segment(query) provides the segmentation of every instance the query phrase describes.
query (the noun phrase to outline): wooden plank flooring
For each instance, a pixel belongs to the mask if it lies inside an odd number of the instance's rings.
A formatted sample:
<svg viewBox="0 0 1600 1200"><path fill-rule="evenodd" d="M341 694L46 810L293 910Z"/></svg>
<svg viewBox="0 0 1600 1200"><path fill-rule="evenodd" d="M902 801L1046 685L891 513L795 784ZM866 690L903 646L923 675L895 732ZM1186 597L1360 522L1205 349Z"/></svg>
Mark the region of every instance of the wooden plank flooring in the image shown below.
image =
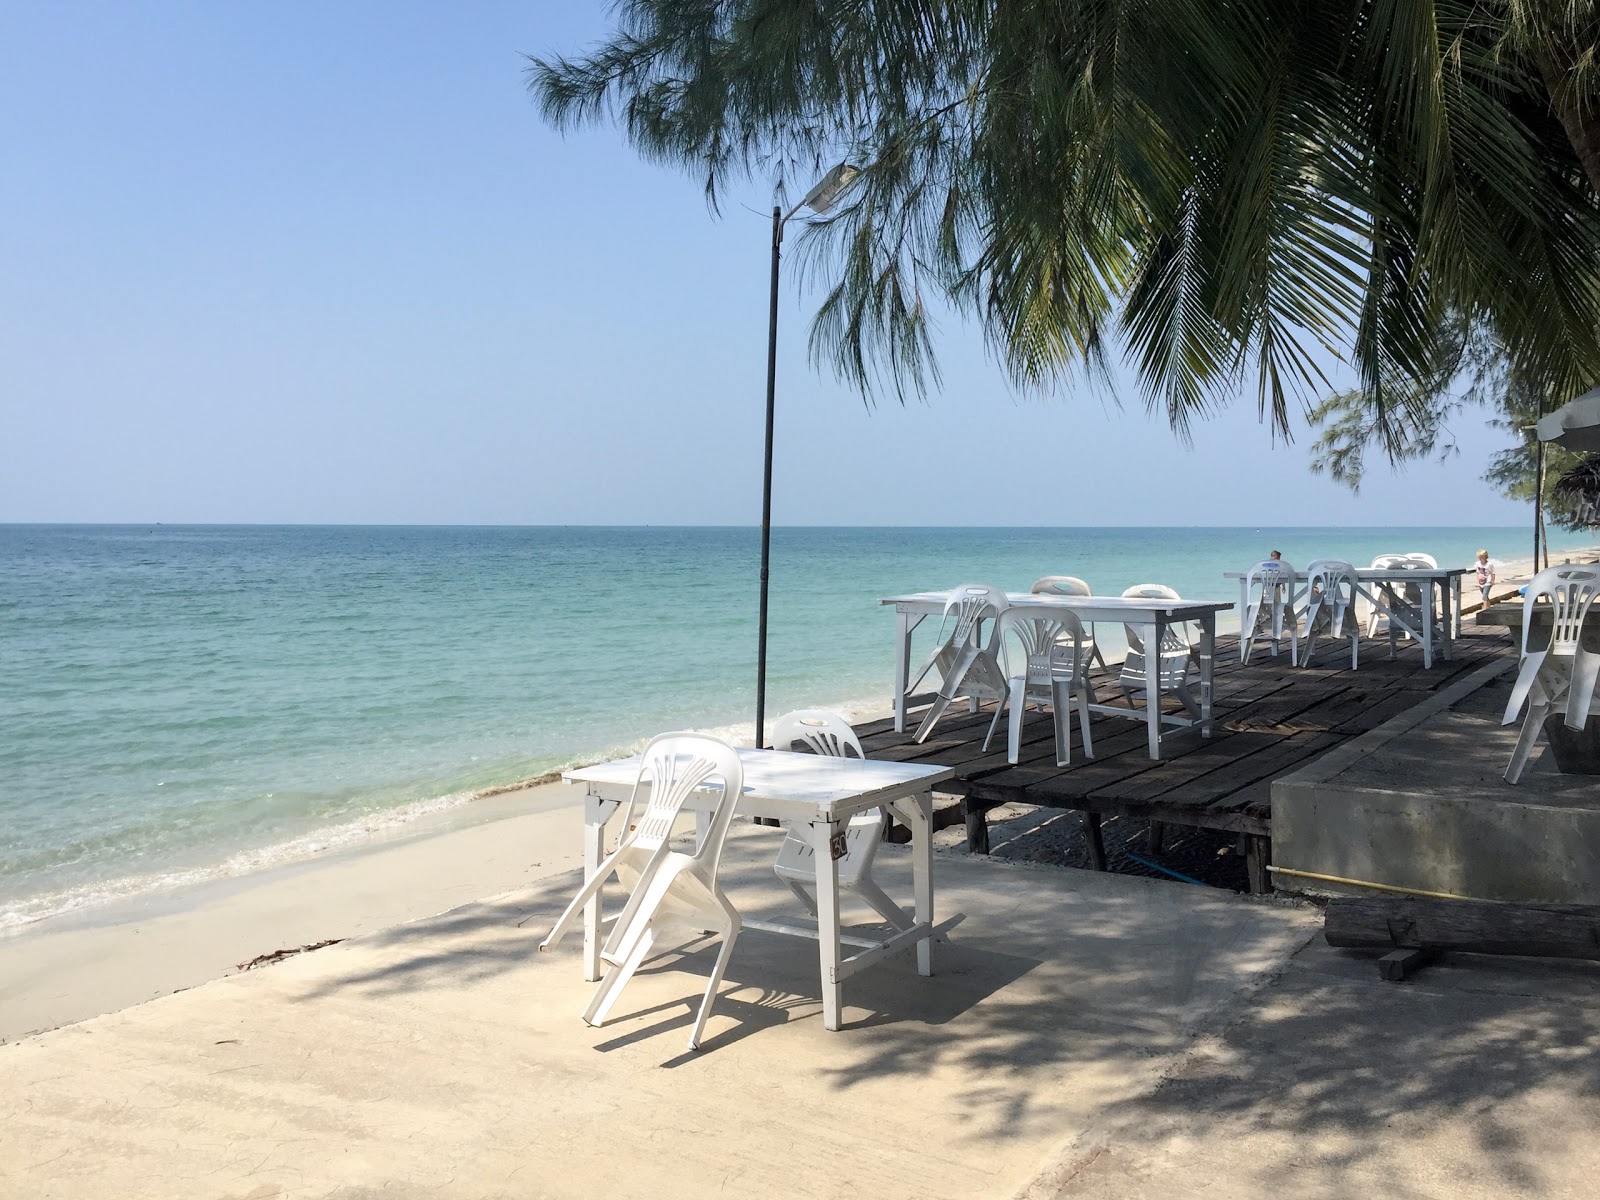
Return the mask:
<svg viewBox="0 0 1600 1200"><path fill-rule="evenodd" d="M1006 802L1142 817L1159 822L1225 830L1261 837L1270 835L1270 786L1272 779L1298 769L1334 747L1409 709L1424 697L1514 649L1501 631L1481 631L1468 624L1456 641L1453 659L1424 671L1419 647L1405 642L1392 660L1385 640L1362 640L1359 669L1350 670L1348 643L1320 650L1315 666L1291 669L1286 652L1276 659L1263 655L1247 666L1238 663L1237 638L1219 638L1214 683L1214 735L1209 740L1190 732L1167 740L1161 761L1149 760L1144 722L1096 715L1091 727L1096 757L1085 758L1075 719L1071 765L1056 766L1052 722L1048 713L1030 711L1017 764L1007 763L1003 720L988 753L981 746L994 712L987 704L979 713L949 711L926 743L914 744L911 732L895 734L891 719L856 727L869 757L954 766L958 778L945 788L963 796L970 816ZM1121 703L1113 669L1094 675L1100 701ZM929 699L912 706L907 724L914 731ZM1182 711L1176 700L1168 700L1167 711Z"/></svg>

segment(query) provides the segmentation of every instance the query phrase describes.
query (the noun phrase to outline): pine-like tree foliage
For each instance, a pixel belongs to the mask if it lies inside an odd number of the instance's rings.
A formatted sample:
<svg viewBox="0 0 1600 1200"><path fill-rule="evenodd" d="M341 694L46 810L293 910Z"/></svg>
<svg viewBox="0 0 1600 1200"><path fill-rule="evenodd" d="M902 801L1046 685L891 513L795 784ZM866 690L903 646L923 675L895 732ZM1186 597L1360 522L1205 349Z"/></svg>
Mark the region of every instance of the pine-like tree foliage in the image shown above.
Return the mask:
<svg viewBox="0 0 1600 1200"><path fill-rule="evenodd" d="M928 305L936 297L977 319L1010 378L1022 388L1052 389L1123 354L1134 364L1147 398L1179 430L1247 387L1277 431L1287 434L1292 411L1327 390L1318 362L1330 351L1357 369L1359 402L1390 448L1433 421L1466 323L1500 345L1522 378L1562 400L1600 380L1600 88L1596 88L1597 0L627 0L615 7L615 34L585 54L533 60L529 85L547 117L562 127L615 119L642 155L695 172L714 206L728 180L753 175L791 193L840 160L864 173L841 207L806 232L806 264L826 290L812 329L812 354L869 394L886 386L903 396L937 381Z"/></svg>

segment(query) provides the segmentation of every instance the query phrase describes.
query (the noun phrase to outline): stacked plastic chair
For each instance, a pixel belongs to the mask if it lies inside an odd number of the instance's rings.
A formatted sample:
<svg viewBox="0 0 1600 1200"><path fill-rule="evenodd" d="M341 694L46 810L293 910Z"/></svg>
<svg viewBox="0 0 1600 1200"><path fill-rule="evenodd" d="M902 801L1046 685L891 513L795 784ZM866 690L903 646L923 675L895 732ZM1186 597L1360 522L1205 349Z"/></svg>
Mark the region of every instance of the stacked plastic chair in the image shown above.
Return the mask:
<svg viewBox="0 0 1600 1200"><path fill-rule="evenodd" d="M1370 565L1371 569L1406 569L1411 565L1412 555L1399 553L1376 555ZM1415 585L1384 584L1379 586L1381 591L1390 596L1403 595L1409 603L1420 605L1420 596ZM1383 608L1373 604L1368 615L1366 626L1367 637L1376 637L1380 621L1388 621L1388 616Z"/></svg>
<svg viewBox="0 0 1600 1200"><path fill-rule="evenodd" d="M1166 626L1155 658L1159 691L1182 693L1191 668L1195 666L1194 652L1182 624ZM1147 705L1151 700L1149 654L1139 627L1125 624L1124 629L1128 648L1118 680L1119 686L1131 704L1136 693L1145 692ZM1129 587L1121 594L1125 598L1182 599L1177 591L1166 585L1146 583Z"/></svg>
<svg viewBox="0 0 1600 1200"><path fill-rule="evenodd" d="M1525 589L1520 669L1502 720L1510 725L1526 705L1523 724L1504 777L1508 783L1517 784L1548 716L1561 714L1568 729L1582 729L1591 713L1600 667L1600 655L1581 646L1581 636L1585 618L1600 591L1600 570L1563 566L1539 572ZM1538 596L1550 596L1553 620L1550 644L1543 650L1528 650L1529 633Z"/></svg>
<svg viewBox="0 0 1600 1200"><path fill-rule="evenodd" d="M883 834L886 814L877 807L855 815L846 828L846 854L837 863L839 887L853 892L898 929L909 929L914 920L878 886L872 877L872 866ZM865 758L864 751L852 727L842 716L827 710L799 710L783 717L774 725L772 748L789 752L799 742L820 756ZM818 914L814 893L816 868L814 844L793 828L786 835L774 865L775 874L795 893L810 914Z"/></svg>
<svg viewBox="0 0 1600 1200"><path fill-rule="evenodd" d="M1307 567L1307 600L1305 614L1305 647L1300 660L1300 666L1309 666L1313 658L1316 639L1324 627L1335 642L1347 634L1351 644L1351 669L1358 667L1360 627L1354 608L1356 594L1354 569L1347 561L1326 559L1315 561Z"/></svg>
<svg viewBox="0 0 1600 1200"><path fill-rule="evenodd" d="M698 1050L705 1023L741 926L739 914L717 883L717 869L726 833L743 788L742 766L734 748L715 738L690 733L670 733L655 738L646 746L622 823L618 846L569 904L538 949L549 950L568 933L584 907L613 875L636 882L602 949L601 960L610 965L582 1016L587 1024L601 1026L627 983L661 936L676 929L695 937L711 931L721 934L722 944L689 1038L689 1048ZM672 829L690 797L719 779L722 786L708 827L693 852L671 850ZM649 795L636 822L641 785L648 785Z"/></svg>
<svg viewBox="0 0 1600 1200"><path fill-rule="evenodd" d="M1038 613L1022 608L1009 608L1001 615L1001 637L1013 637L1020 646L1025 662L1023 673L1010 677L1008 693L1008 762L1019 761L1021 734L1028 702L1049 704L1054 715L1057 766L1070 764L1070 712L1076 703L1086 756L1093 758L1089 705L1095 700L1090 674L1093 643L1085 636L1081 622L1072 612ZM987 751L1005 709L998 707L982 748Z"/></svg>
<svg viewBox="0 0 1600 1200"><path fill-rule="evenodd" d="M1291 665L1298 663L1298 633L1293 601L1295 571L1290 563L1269 559L1258 563L1249 570L1246 579L1246 609L1242 616L1240 642L1241 662L1248 663L1259 640L1267 640L1273 658L1277 656L1280 642L1287 638L1290 645Z"/></svg>
<svg viewBox="0 0 1600 1200"><path fill-rule="evenodd" d="M984 584L965 584L955 589L945 606L944 619L947 624L954 613L955 625L948 637L943 639L918 679L936 665L942 674L940 687L913 740L919 743L927 738L951 703L959 696L967 696L975 706L980 699L992 699L997 705L1005 702L1009 686L1001 661L1002 650L999 634L999 617L1009 603L1004 590Z"/></svg>
<svg viewBox="0 0 1600 1200"><path fill-rule="evenodd" d="M1094 595L1091 586L1081 578L1068 575L1044 576L1034 581L1029 593L1042 595L1087 596ZM1092 659L1102 667L1106 666L1103 655L1095 640L1094 630L1092 624L1085 632L1084 641Z"/></svg>

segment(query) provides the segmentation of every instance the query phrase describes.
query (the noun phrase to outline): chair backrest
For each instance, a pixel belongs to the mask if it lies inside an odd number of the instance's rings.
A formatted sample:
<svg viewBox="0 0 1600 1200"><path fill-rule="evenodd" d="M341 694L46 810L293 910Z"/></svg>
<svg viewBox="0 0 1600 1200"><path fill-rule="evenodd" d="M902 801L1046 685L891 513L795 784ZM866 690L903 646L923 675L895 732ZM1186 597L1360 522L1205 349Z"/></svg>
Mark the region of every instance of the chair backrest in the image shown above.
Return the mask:
<svg viewBox="0 0 1600 1200"><path fill-rule="evenodd" d="M1294 567L1286 561L1269 559L1257 563L1248 570L1246 577L1247 593L1258 587L1288 587L1292 581L1295 573Z"/></svg>
<svg viewBox="0 0 1600 1200"><path fill-rule="evenodd" d="M625 815L624 837L631 835L631 844L645 851L656 852L669 843L676 820L691 795L714 779L722 779L722 794L715 807L708 832L693 855L707 861L714 874L723 841L743 788L742 765L734 748L719 739L707 735L691 733L668 733L653 738L644 751ZM641 783L649 783L650 793L642 814L635 823L633 816Z"/></svg>
<svg viewBox="0 0 1600 1200"><path fill-rule="evenodd" d="M842 758L849 757L849 751L853 751L856 758L865 759L864 751L854 729L846 719L831 710L805 709L792 712L782 717L775 723L772 738L773 749L788 751L797 742L804 742L814 754Z"/></svg>
<svg viewBox="0 0 1600 1200"><path fill-rule="evenodd" d="M1166 585L1147 583L1130 586L1122 592L1122 598L1139 598L1181 600L1180 593ZM1162 648L1169 651L1189 648L1189 643L1180 626L1168 626L1164 632ZM1124 624L1125 638L1132 651L1143 654L1144 650L1142 637L1137 627Z"/></svg>
<svg viewBox="0 0 1600 1200"><path fill-rule="evenodd" d="M1406 554L1382 554L1375 557L1370 564L1371 569L1402 569L1410 565L1410 556Z"/></svg>
<svg viewBox="0 0 1600 1200"><path fill-rule="evenodd" d="M963 584L953 590L945 606L945 618L955 611L956 625L951 639L954 644L977 644L980 624L985 620L997 620L1008 604L1007 594L1000 588L982 584ZM992 634L991 644L997 644Z"/></svg>
<svg viewBox="0 0 1600 1200"><path fill-rule="evenodd" d="M1428 554L1419 552L1410 552L1405 557L1411 561L1409 565L1431 569L1438 569L1438 563L1434 557Z"/></svg>
<svg viewBox="0 0 1600 1200"><path fill-rule="evenodd" d="M1055 575L1038 578L1030 587L1030 594L1049 594L1073 596L1089 596L1093 594L1092 589L1083 579L1065 575Z"/></svg>
<svg viewBox="0 0 1600 1200"><path fill-rule="evenodd" d="M1351 564L1343 560L1323 559L1313 561L1306 569L1309 595L1315 599L1309 602L1324 604L1352 604L1355 596L1355 571Z"/></svg>
<svg viewBox="0 0 1600 1200"><path fill-rule="evenodd" d="M1562 565L1539 572L1526 587L1524 597L1522 652L1526 656L1534 607L1540 594L1551 597L1553 622L1549 652L1553 654L1573 654L1579 645L1583 624L1588 610L1600 594L1600 569Z"/></svg>
<svg viewBox="0 0 1600 1200"><path fill-rule="evenodd" d="M1071 668L1074 673L1088 669L1084 645L1086 635L1081 621L1075 613L1063 610L1044 612L1015 606L1005 610L999 620L1002 639L1009 634L1016 639L1024 652L1028 682L1034 683L1047 682L1058 666Z"/></svg>

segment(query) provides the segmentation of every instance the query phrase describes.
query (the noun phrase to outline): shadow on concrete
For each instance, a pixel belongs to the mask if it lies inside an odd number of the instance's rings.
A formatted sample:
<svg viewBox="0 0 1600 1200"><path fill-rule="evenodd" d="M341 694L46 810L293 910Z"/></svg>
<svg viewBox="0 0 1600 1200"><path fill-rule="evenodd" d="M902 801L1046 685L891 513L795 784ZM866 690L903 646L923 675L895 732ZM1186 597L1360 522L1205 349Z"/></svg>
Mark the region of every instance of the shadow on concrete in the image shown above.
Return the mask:
<svg viewBox="0 0 1600 1200"><path fill-rule="evenodd" d="M1594 1180L1575 1170L1570 1151L1593 1146L1592 1131L1600 1120L1600 1029L1593 1000L1600 978L1597 964L1456 956L1401 985L1379 981L1372 955L1329 949L1319 936L1280 979L1216 1038L1196 1050L1151 1093L1111 1106L1101 1123L1112 1145L1106 1158L1059 1190L1061 1196L1122 1196L1188 1193L1211 1182L1238 1195L1367 1195L1358 1178L1381 1176L1384 1195L1403 1198L1472 1195L1593 1195ZM1140 1190L1127 1190L1130 1174L1145 1180Z"/></svg>
<svg viewBox="0 0 1600 1200"><path fill-rule="evenodd" d="M376 935L345 968L327 960L294 996L299 1004L352 995L427 1005L429 993L453 993L498 982L558 1016L552 1031L610 1057L644 1051L656 1066L705 1068L728 1053L760 1059L794 1053L793 1036L804 1035L816 1082L835 1093L938 1078L972 1134L1005 1139L1061 1134L1090 1093L1069 1097L1059 1081L1078 1072L1117 1095L1151 1072L1155 1055L1170 1054L1307 936L1304 915L1200 888L1095 873L940 857L936 864L936 911L945 915L932 978L919 977L910 951L845 981L843 1031L823 1032L815 944L750 928L740 936L699 1054L687 1052L684 1041L718 945L709 938L651 958L622 995L606 1027L590 1030L577 1015L593 986L577 980L581 941L576 936L548 955L534 949L578 883L576 872L522 892ZM745 836L731 840L724 880L740 909L749 916L777 916L788 895L772 880L767 842ZM878 877L894 895L907 891L909 856L895 847L882 848Z"/></svg>

